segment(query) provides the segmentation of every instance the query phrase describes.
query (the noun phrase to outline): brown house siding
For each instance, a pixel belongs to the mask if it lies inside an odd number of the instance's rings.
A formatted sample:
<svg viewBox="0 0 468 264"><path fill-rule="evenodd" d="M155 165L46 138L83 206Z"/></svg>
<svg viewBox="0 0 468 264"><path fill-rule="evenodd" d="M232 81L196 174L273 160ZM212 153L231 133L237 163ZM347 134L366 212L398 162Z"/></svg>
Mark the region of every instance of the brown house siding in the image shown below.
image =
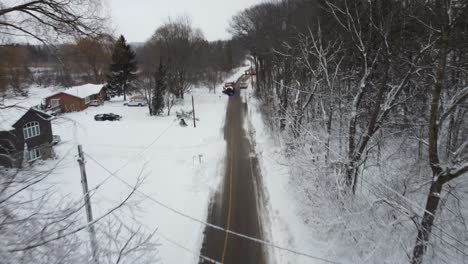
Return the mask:
<svg viewBox="0 0 468 264"><path fill-rule="evenodd" d="M81 111L89 107L85 104L84 99L79 98L65 93L59 93L52 96L46 98L46 105L49 106L51 105L51 99L60 99L60 106L61 112L68 112Z"/></svg>
<svg viewBox="0 0 468 264"><path fill-rule="evenodd" d="M46 98L46 105L47 107L51 106L51 99L60 99L60 108L61 112L69 112L80 111L85 110L89 106L85 103L85 99L80 98L75 96L64 93L59 93ZM102 102L105 100L106 96L105 90L101 89L99 93L89 96L90 100L98 100Z"/></svg>

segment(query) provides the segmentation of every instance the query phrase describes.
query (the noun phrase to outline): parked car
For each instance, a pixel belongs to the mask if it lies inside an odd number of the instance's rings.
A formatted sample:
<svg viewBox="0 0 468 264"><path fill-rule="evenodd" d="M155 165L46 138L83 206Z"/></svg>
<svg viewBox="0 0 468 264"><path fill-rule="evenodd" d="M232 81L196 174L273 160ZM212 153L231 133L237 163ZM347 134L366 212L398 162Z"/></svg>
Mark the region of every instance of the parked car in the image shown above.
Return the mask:
<svg viewBox="0 0 468 264"><path fill-rule="evenodd" d="M139 96L135 96L130 99L129 102L124 103L125 106L140 106L138 107L147 106L146 101L143 97Z"/></svg>
<svg viewBox="0 0 468 264"><path fill-rule="evenodd" d="M98 114L94 116L94 119L97 121L120 121L122 117L122 116L116 114L110 113L106 113L108 114Z"/></svg>
<svg viewBox="0 0 468 264"><path fill-rule="evenodd" d="M248 87L248 83L246 82L241 82L239 86L240 89L247 89Z"/></svg>

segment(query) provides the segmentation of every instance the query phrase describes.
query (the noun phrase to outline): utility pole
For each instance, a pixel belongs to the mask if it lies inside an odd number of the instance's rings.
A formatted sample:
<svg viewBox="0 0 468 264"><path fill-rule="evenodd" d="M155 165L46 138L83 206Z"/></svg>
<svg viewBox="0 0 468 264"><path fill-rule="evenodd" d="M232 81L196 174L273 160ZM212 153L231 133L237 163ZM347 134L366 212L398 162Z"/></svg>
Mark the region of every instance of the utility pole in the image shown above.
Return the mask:
<svg viewBox="0 0 468 264"><path fill-rule="evenodd" d="M193 116L194 129L195 127L196 129L196 124L195 113L194 102L194 98L192 94L192 106L193 112L192 110Z"/></svg>
<svg viewBox="0 0 468 264"><path fill-rule="evenodd" d="M81 177L81 181L84 197L85 206L88 225L88 231L90 235L90 239L93 262L96 264L99 264L98 257L98 249L95 228L94 229L92 210L90 200L87 178L85 166L85 160L82 148L82 145L78 145L78 162L80 167Z"/></svg>

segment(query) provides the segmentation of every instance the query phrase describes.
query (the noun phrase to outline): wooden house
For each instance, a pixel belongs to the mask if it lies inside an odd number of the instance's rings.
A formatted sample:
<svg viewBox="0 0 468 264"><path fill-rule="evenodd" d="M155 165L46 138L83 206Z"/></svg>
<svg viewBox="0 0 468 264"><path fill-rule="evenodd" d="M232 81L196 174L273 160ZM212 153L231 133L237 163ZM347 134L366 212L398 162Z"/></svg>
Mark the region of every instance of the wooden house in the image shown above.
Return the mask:
<svg viewBox="0 0 468 264"><path fill-rule="evenodd" d="M80 86L76 86L54 94L45 98L45 105L47 110L55 111L60 110L59 112L68 112L81 111L85 109L91 105L99 105L104 101L106 97L105 90L102 85L87 84Z"/></svg>
<svg viewBox="0 0 468 264"><path fill-rule="evenodd" d="M28 162L32 162L38 159L47 159L53 155L52 147L53 139L51 121L54 117L40 110L33 108L24 108L16 106L8 107L4 107L0 106L0 166L9 167L21 167L21 165Z"/></svg>

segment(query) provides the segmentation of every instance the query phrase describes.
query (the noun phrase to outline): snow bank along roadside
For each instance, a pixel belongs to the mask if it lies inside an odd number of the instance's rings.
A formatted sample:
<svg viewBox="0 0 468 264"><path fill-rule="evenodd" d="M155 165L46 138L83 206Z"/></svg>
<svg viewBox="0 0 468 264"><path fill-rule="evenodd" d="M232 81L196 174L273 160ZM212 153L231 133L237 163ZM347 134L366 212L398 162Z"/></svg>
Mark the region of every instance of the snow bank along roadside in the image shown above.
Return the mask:
<svg viewBox="0 0 468 264"><path fill-rule="evenodd" d="M226 147L222 130L228 98L220 93L210 94L206 88L193 90L198 121L195 129L189 121L189 127L180 127L175 119L175 112L180 109L191 110L191 97L188 93L183 103L174 107L171 112L171 116L150 117L146 107L124 107L121 100L113 100L99 107L91 107L81 112L63 114L53 122L53 133L61 136L62 142L54 148L59 159L63 159L45 184L56 191L58 199L66 196L77 199L81 197L80 173L76 157L76 145L81 144L88 158L86 164L89 186L91 190L106 180L93 194L92 199L94 214L96 218L116 204L130 192L130 188L114 177L109 177L108 169L130 184L135 184L140 176L145 180L140 187L140 191L165 204L197 219L207 219L209 199L220 181ZM135 194L132 215L121 215L122 219L135 219L149 229L153 230L157 228L159 234L170 239L187 248L188 252L161 238L160 255L163 263L198 263L198 258L193 256L198 253L202 243L204 226L185 218L157 205L146 197ZM32 88L33 97L23 100L23 106L39 104L40 99L51 93L53 89ZM93 118L95 114L111 112L120 115L124 118L119 122L96 122ZM35 166L46 168L55 166L58 160L38 161ZM245 69L240 69L232 76L237 78Z"/></svg>
<svg viewBox="0 0 468 264"><path fill-rule="evenodd" d="M248 105L248 115L244 125L249 134L258 158L264 185L264 204L262 207L262 219L265 226L264 231L268 232L265 238L275 244L290 248L315 256L330 259L326 254L328 245L315 240L313 235L305 222L301 219L301 208L300 201L295 199L294 191L290 186L290 175L287 161L283 156L281 142L273 137L264 123L260 109L260 102L253 97L253 91L250 84L246 93L247 97L245 100ZM268 248L271 263L292 264L301 263L325 263L319 260L316 260L276 249Z"/></svg>

